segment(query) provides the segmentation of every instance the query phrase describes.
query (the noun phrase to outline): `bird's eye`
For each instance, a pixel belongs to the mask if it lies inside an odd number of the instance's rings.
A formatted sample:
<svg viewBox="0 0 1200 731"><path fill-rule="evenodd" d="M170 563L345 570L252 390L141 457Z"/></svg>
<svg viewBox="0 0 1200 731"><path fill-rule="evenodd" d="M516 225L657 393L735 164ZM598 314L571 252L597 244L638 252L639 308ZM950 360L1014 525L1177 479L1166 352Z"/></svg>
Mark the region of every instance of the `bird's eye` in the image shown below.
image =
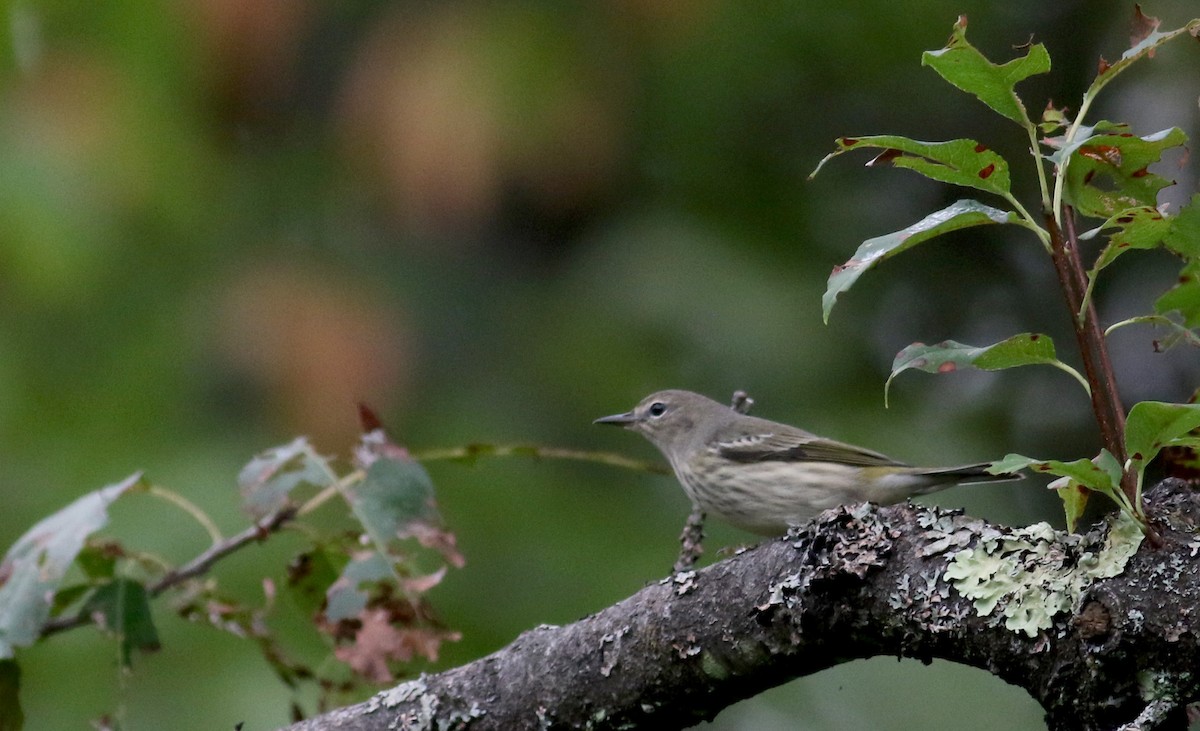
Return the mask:
<svg viewBox="0 0 1200 731"><path fill-rule="evenodd" d="M652 417L661 417L667 410L667 405L661 402L655 402L649 407L648 412Z"/></svg>

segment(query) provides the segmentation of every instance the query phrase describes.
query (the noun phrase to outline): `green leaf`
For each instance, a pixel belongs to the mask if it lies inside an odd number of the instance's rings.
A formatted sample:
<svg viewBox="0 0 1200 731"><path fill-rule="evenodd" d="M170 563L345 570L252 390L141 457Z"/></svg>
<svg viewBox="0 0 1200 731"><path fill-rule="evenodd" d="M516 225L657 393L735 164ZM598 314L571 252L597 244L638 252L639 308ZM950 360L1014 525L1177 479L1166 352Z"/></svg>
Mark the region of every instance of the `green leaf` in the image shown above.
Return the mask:
<svg viewBox="0 0 1200 731"><path fill-rule="evenodd" d="M1164 244L1168 249L1181 256L1195 259L1200 257L1200 193L1196 193L1180 210L1171 220L1171 227L1164 237Z"/></svg>
<svg viewBox="0 0 1200 731"><path fill-rule="evenodd" d="M334 483L335 475L327 460L315 452L304 437L300 437L288 444L269 449L253 458L239 473L238 480L243 509L256 519L263 517L287 505L291 491L303 483L322 488Z"/></svg>
<svg viewBox="0 0 1200 731"><path fill-rule="evenodd" d="M1067 108L1055 108L1052 101L1047 104L1043 113L1041 121L1038 125L1038 129L1045 136L1053 134L1062 130L1068 126L1071 120L1066 116Z"/></svg>
<svg viewBox="0 0 1200 731"><path fill-rule="evenodd" d="M1098 256L1088 274L1088 283L1080 310L1081 314L1088 306L1099 272L1111 264L1124 252L1137 249L1145 250L1163 246L1185 258L1200 258L1200 194L1197 194L1176 216L1168 216L1154 206L1143 206L1126 209L1112 216L1098 227L1080 235L1080 239L1090 239L1105 231L1114 230L1109 235L1109 242Z"/></svg>
<svg viewBox="0 0 1200 731"><path fill-rule="evenodd" d="M130 667L132 651L136 649L146 652L155 651L161 647L152 617L147 592L141 583L126 579L118 579L99 588L88 600L82 610L83 614L95 618L102 629L117 636L120 647L120 661L123 667Z"/></svg>
<svg viewBox="0 0 1200 731"><path fill-rule="evenodd" d="M987 470L992 474L1002 474L1028 469L1041 473L1067 477L1091 489L1109 494L1117 490L1121 480L1121 471L1119 463L1107 450L1102 450L1095 460L1087 459L1080 459L1069 462L1054 460L1042 460L1015 454L1010 454L998 461L992 463Z"/></svg>
<svg viewBox="0 0 1200 731"><path fill-rule="evenodd" d="M1091 490L1085 486L1072 479L1063 477L1059 479L1065 481L1065 485L1054 488L1063 504L1066 525L1068 532L1075 533L1079 518L1083 515Z"/></svg>
<svg viewBox="0 0 1200 731"><path fill-rule="evenodd" d="M1126 449L1131 463L1140 473L1162 448L1173 441L1185 436L1194 429L1200 428L1200 404L1181 404L1146 401L1137 403L1130 411L1126 423Z"/></svg>
<svg viewBox="0 0 1200 731"><path fill-rule="evenodd" d="M1011 453L1001 460L992 463L988 470L991 474L999 474L1027 469L1037 472L1071 478L1091 489L1107 493L1116 490L1120 483L1121 475L1120 465L1112 454L1102 449L1096 459L1080 459L1069 462L1054 460L1041 460Z"/></svg>
<svg viewBox="0 0 1200 731"><path fill-rule="evenodd" d="M1072 375L1088 390L1086 382L1076 370L1057 359L1055 347L1051 338L1042 334L1021 333L993 345L978 347L952 341L946 341L933 345L915 343L903 349L894 359L891 372L885 384L885 404L892 379L905 370L916 369L931 373L949 373L964 367L992 371L1028 365L1051 365Z"/></svg>
<svg viewBox="0 0 1200 731"><path fill-rule="evenodd" d="M1060 148L1048 158L1061 166L1065 163L1065 199L1083 215L1107 219L1131 208L1156 206L1158 191L1173 183L1148 171L1148 166L1160 160L1164 150L1185 144L1187 137L1180 128L1172 128L1139 138L1129 131L1128 125L1100 122L1094 127L1080 129L1073 141L1067 142L1062 138L1046 139L1046 144Z"/></svg>
<svg viewBox="0 0 1200 731"><path fill-rule="evenodd" d="M140 483L142 475L136 474L125 480L87 494L33 526L10 548L0 566L0 632L0 659L11 657L15 646L27 646L36 641L49 614L55 593L68 569L82 548L87 537L108 523L107 507L127 491Z"/></svg>
<svg viewBox="0 0 1200 731"><path fill-rule="evenodd" d="M1161 296L1155 303L1155 310L1162 315L1177 310L1182 316L1186 327L1191 328L1200 327L1200 258L1186 263L1180 273L1177 284Z"/></svg>
<svg viewBox="0 0 1200 731"><path fill-rule="evenodd" d="M975 140L959 139L942 142L923 142L892 134L860 137L842 137L836 140L837 149L822 159L809 178L813 178L827 161L848 151L862 149L883 149L882 153L869 162L868 167L888 164L913 170L933 180L977 189L1003 196L1010 191L1008 162L997 153Z"/></svg>
<svg viewBox="0 0 1200 731"><path fill-rule="evenodd" d="M946 47L940 50L924 52L921 63L932 68L947 81L956 87L975 96L986 105L1003 116L1026 127L1030 126L1026 109L1014 90L1015 84L1031 76L1048 72L1051 66L1049 55L1042 44L1031 45L1026 55L1000 65L993 64L966 40L967 19L961 15L953 28L952 35Z"/></svg>
<svg viewBox="0 0 1200 731"><path fill-rule="evenodd" d="M355 452L355 462L367 472L361 481L348 487L345 493L355 515L363 525L377 550L387 555L390 543L395 539L415 538L423 546L436 549L451 564L460 567L466 563L457 549L455 536L445 529L436 506L432 481L422 465L414 460L404 448L394 443L381 427L363 434Z"/></svg>
<svg viewBox="0 0 1200 731"><path fill-rule="evenodd" d="M1116 230L1108 234L1109 242L1101 252L1089 273L1091 279L1095 279L1095 274L1112 263L1121 254L1130 250L1146 250L1158 247L1170 231L1173 219L1164 216L1155 206L1141 206L1123 210L1110 217L1100 226L1080 235L1080 239L1090 239L1102 232L1114 229Z"/></svg>
<svg viewBox="0 0 1200 731"><path fill-rule="evenodd" d="M829 315L838 296L851 287L861 274L878 263L941 234L976 226L1014 222L1015 214L988 206L973 200L964 199L928 216L903 230L866 240L860 245L853 258L834 269L829 278L826 291L823 296L823 319L827 324Z"/></svg>
<svg viewBox="0 0 1200 731"><path fill-rule="evenodd" d="M392 539L409 537L409 527L414 523L435 523L440 521L434 502L433 483L420 463L390 459L378 459L368 468L365 478L349 490L351 508L377 546L387 546Z"/></svg>
<svg viewBox="0 0 1200 731"><path fill-rule="evenodd" d="M20 668L16 661L11 659L0 660L0 731L21 731L24 724L24 714L19 701L20 675Z"/></svg>

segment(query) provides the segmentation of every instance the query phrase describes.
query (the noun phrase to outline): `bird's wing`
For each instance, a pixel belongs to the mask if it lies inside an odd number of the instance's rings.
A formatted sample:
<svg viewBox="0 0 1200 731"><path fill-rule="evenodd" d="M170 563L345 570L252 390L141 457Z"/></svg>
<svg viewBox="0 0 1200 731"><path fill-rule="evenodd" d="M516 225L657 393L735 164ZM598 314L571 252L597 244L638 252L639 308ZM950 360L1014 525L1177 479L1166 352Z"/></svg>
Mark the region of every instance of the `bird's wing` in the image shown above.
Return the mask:
<svg viewBox="0 0 1200 731"><path fill-rule="evenodd" d="M856 446L823 438L798 429L764 431L760 433L742 435L724 440L718 440L713 446L718 455L737 462L786 461L824 461L856 466L906 466L882 454Z"/></svg>

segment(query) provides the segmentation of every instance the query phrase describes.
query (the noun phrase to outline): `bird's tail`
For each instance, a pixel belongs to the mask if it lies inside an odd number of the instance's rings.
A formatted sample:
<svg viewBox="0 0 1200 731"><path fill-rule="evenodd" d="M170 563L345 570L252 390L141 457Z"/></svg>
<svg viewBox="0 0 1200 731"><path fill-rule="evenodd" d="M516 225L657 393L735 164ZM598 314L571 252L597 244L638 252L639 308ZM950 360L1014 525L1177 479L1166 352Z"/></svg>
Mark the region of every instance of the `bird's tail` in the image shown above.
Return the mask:
<svg viewBox="0 0 1200 731"><path fill-rule="evenodd" d="M926 474L932 477L959 484L968 484L1010 481L1023 479L1024 475L1017 473L1004 473L994 474L988 471L992 463L987 462L928 470Z"/></svg>

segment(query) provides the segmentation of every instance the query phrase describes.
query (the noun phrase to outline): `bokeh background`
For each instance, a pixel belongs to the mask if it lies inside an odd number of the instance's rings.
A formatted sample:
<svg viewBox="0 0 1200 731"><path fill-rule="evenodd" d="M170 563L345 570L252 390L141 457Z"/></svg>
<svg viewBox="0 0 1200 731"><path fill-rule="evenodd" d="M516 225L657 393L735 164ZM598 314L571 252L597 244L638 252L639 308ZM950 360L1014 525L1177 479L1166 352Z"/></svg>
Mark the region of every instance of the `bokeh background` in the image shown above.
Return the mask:
<svg viewBox="0 0 1200 731"><path fill-rule="evenodd" d="M1052 270L1035 241L1015 228L945 237L868 273L822 326L819 301L827 274L866 238L901 228L962 195L899 170L865 170L850 156L805 181L836 135L895 132L927 140L975 136L1011 159L1018 188L1034 208L1023 133L920 66L920 52L943 45L958 14L969 14L971 40L999 61L1030 39L1048 44L1055 71L1021 86L1034 113L1048 101L1075 107L1101 55L1114 60L1127 45L1132 2L943 0L839 5L658 0L457 2L234 0L3 1L0 19L0 546L75 497L139 469L207 509L228 533L242 527L233 480L250 455L303 433L328 453L346 453L357 435L355 402L368 401L413 448L513 441L614 451L649 459L653 448L635 436L591 426L591 418L626 409L651 390L681 386L723 398L740 387L757 399L756 412L920 463L947 464L1019 453L1068 458L1094 454L1098 444L1087 401L1067 376L1051 369L899 378L886 411L881 388L894 352L913 341L951 338L982 345L1028 329L1054 334L1067 361L1077 362ZM430 670L474 660L540 623L566 623L613 603L669 571L687 504L672 479L583 463L488 459L473 465L431 463L443 511L468 561L431 594L445 621L463 634ZM21 652L28 729L84 728L88 719L117 712L128 729L274 727L287 721L288 695L250 645L161 611L163 649L121 675L112 643L88 628ZM1041 728L1040 710L1024 693L972 668L878 658L798 680L721 713L711 729ZM1129 120L1144 134L1177 124L1197 138L1200 47L1178 40L1116 82L1092 117ZM1195 352L1152 353L1152 332L1127 329L1111 340L1125 399L1183 400L1200 380ZM177 511L135 495L116 507L111 533L179 562L205 547L206 535ZM1179 268L1168 255L1132 254L1102 280L1097 296L1106 322L1145 311ZM933 500L1010 524L1062 518L1038 483L952 490ZM252 599L264 574L278 578L299 541L286 535L227 560L215 573L230 590ZM1180 183L1163 198L1183 202L1196 190L1196 164L1176 157L1163 171ZM1173 28L1196 14L1195 0L1153 0L1144 8ZM713 525L707 555L753 537Z"/></svg>

